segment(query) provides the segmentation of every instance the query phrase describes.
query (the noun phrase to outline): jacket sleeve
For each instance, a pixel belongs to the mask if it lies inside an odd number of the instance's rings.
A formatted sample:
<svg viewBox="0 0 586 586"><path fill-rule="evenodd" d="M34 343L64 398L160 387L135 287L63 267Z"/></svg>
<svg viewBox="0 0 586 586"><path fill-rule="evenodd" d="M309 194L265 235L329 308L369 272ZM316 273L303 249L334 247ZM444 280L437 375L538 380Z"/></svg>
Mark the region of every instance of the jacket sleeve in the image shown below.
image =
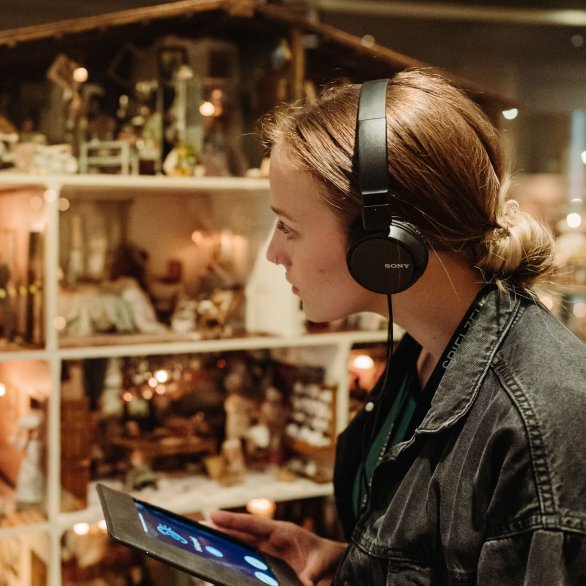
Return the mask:
<svg viewBox="0 0 586 586"><path fill-rule="evenodd" d="M502 538L488 541L483 545L478 566L477 583L489 586L506 584L511 586L520 585L549 584L559 586L583 586L586 582L586 534L555 530L533 530Z"/></svg>

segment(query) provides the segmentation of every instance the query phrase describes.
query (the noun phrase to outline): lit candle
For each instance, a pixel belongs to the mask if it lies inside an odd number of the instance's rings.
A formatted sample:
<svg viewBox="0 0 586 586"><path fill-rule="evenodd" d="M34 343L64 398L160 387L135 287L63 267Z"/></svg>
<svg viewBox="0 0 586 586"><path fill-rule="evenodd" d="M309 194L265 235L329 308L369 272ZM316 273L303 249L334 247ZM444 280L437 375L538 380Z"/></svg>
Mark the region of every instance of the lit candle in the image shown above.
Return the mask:
<svg viewBox="0 0 586 586"><path fill-rule="evenodd" d="M75 534L81 536L89 534L90 530L90 526L89 523L81 522L83 523L78 523L74 525L73 530Z"/></svg>
<svg viewBox="0 0 586 586"><path fill-rule="evenodd" d="M263 518L272 519L274 516L276 505L274 501L266 498L254 498L249 500L246 506L246 510L251 514Z"/></svg>
<svg viewBox="0 0 586 586"><path fill-rule="evenodd" d="M352 371L355 377L357 376L361 388L366 389L370 389L374 381L371 380L374 372L375 366L374 360L368 354L359 354L352 361Z"/></svg>

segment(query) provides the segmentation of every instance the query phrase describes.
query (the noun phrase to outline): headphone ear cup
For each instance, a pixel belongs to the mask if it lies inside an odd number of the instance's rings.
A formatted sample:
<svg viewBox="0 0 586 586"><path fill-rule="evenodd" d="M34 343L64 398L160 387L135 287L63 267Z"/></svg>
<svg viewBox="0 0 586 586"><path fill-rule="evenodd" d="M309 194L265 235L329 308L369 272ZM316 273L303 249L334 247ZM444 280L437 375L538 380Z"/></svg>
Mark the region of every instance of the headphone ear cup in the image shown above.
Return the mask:
<svg viewBox="0 0 586 586"><path fill-rule="evenodd" d="M376 293L387 294L394 294L405 290L414 284L424 272L428 261L428 249L424 238L415 226L402 220L393 218L388 232L365 232L361 225L357 225L350 233L346 260L349 272L358 283L365 288Z"/></svg>

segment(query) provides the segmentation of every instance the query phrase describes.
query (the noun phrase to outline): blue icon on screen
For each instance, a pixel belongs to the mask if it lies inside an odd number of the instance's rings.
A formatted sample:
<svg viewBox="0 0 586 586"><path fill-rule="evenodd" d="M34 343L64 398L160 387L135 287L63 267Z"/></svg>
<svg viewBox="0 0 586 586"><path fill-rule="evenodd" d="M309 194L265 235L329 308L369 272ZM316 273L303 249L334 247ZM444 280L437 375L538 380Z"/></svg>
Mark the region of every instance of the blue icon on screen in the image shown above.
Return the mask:
<svg viewBox="0 0 586 586"><path fill-rule="evenodd" d="M255 577L265 584L269 586L279 586L279 584L275 579L268 575L261 572L255 572Z"/></svg>
<svg viewBox="0 0 586 586"><path fill-rule="evenodd" d="M214 547L210 546L205 546L205 550L212 555L219 558L224 557L224 554L219 550Z"/></svg>
<svg viewBox="0 0 586 586"><path fill-rule="evenodd" d="M174 529L169 526L162 523L159 523L157 527L157 531L163 535L168 536L177 541L183 544L187 544L188 542L187 540L177 533Z"/></svg>
<svg viewBox="0 0 586 586"><path fill-rule="evenodd" d="M255 557L246 555L243 559L249 564L257 569L265 571L268 570L268 566L261 560Z"/></svg>

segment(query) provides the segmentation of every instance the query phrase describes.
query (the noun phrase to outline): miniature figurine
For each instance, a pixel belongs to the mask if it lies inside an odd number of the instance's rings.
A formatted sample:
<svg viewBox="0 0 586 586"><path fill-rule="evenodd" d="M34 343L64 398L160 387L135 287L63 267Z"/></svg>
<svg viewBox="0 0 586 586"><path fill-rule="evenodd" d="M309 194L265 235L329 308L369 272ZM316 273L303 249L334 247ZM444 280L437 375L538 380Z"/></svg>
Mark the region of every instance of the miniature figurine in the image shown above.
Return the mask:
<svg viewBox="0 0 586 586"><path fill-rule="evenodd" d="M125 482L127 490L134 491L139 491L148 488L152 488L156 489L158 485L158 476L151 468L143 451L137 449L132 451L130 458L131 469L127 473Z"/></svg>
<svg viewBox="0 0 586 586"><path fill-rule="evenodd" d="M161 333L167 331L166 327L158 321L150 296L150 290L147 273L148 253L136 245L126 243L119 246L113 257L110 269L110 282L103 284L102 289L109 292L118 293L122 298L132 309L134 322L138 331L146 333Z"/></svg>
<svg viewBox="0 0 586 586"><path fill-rule="evenodd" d="M224 402L224 408L226 415L225 434L226 440L244 438L252 424L254 415L258 407L257 402L246 396L247 380L246 364L243 362L236 362L232 366L230 371L224 379L224 386L227 393L227 397Z"/></svg>
<svg viewBox="0 0 586 586"><path fill-rule="evenodd" d="M246 453L256 463L263 463L279 465L283 463L283 436L289 416L290 410L282 392L270 385L265 392L265 399L260 403L258 422L247 430L246 439Z"/></svg>
<svg viewBox="0 0 586 586"><path fill-rule="evenodd" d="M11 439L11 443L18 448L24 448L23 457L21 461L16 484L16 498L17 508L35 508L42 504L44 498L45 478L42 466L43 443L40 431L44 418L41 401L31 397L30 402L30 409L28 413L19 419L16 433Z"/></svg>

